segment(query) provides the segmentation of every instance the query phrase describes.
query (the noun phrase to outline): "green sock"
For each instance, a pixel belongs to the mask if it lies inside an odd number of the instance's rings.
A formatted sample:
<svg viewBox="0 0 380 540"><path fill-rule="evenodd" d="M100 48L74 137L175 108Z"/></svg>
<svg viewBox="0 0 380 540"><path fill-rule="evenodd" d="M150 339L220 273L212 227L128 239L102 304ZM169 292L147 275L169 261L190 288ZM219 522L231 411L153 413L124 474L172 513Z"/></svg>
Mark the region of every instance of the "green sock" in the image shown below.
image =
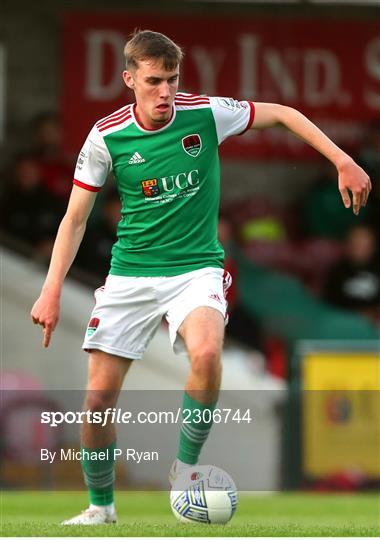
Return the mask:
<svg viewBox="0 0 380 540"><path fill-rule="evenodd" d="M90 503L99 506L104 506L113 503L114 477L115 477L114 468L114 451L116 447L116 440L108 446L95 449L81 448L82 456L81 462L85 483L89 491L89 497ZM105 459L90 459L90 457L105 457ZM104 455L101 454L103 451Z"/></svg>
<svg viewBox="0 0 380 540"><path fill-rule="evenodd" d="M177 458L183 462L192 465L197 463L201 450L210 432L213 422L213 412L217 402L208 404L204 404L192 398L185 391L183 401L183 406L182 413L183 419L180 431L180 435L179 448Z"/></svg>

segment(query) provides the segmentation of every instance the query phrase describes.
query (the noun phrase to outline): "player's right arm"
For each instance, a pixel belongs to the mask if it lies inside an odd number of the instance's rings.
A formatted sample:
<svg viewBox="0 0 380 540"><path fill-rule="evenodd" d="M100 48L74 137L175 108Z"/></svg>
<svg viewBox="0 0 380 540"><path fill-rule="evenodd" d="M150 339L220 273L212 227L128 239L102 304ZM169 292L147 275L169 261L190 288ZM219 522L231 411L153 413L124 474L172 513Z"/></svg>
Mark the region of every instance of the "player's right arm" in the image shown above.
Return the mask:
<svg viewBox="0 0 380 540"><path fill-rule="evenodd" d="M31 315L33 322L43 327L43 347L48 347L53 332L58 322L59 317L61 292L65 277L75 258L84 235L88 217L93 207L97 193L104 183L112 167L111 157L102 137L96 126L94 126L87 138L80 152L75 171L73 188L66 213L59 227L54 246L47 276L40 295L32 308Z"/></svg>
<svg viewBox="0 0 380 540"><path fill-rule="evenodd" d="M95 201L97 193L80 188L74 184L68 205L67 211L60 224L54 245L50 264L47 276L40 295L32 308L31 315L33 322L43 327L43 346L48 347L52 333L58 323L60 308L60 300L62 288L65 277L75 258L84 235L87 220Z"/></svg>

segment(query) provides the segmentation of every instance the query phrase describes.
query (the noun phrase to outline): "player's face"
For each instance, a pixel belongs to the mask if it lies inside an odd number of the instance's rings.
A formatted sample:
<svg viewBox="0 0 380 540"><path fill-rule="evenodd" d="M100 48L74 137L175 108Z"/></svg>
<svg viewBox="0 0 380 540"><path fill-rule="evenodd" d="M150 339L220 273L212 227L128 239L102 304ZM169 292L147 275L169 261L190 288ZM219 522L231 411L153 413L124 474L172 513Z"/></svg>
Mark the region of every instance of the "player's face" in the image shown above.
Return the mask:
<svg viewBox="0 0 380 540"><path fill-rule="evenodd" d="M166 70L160 61L154 60L140 61L137 69L123 72L123 78L126 85L134 91L136 100L136 113L140 122L148 129L157 129L167 122L171 118L173 104L178 87L179 77L179 67L171 71Z"/></svg>

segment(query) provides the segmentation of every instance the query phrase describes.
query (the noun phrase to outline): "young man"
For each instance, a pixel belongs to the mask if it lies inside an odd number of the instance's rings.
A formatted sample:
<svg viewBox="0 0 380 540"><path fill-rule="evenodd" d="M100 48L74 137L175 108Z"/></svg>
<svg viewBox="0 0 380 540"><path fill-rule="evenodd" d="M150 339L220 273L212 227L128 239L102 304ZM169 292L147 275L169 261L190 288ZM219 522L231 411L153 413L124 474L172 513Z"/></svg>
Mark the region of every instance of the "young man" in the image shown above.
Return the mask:
<svg viewBox="0 0 380 540"><path fill-rule="evenodd" d="M241 134L249 128L260 129L281 124L319 151L337 167L343 204L350 208L350 190L353 197L353 209L356 214L365 205L371 187L369 179L362 169L298 111L285 106L177 93L182 52L169 38L156 32L142 31L135 34L125 46L126 70L122 73L125 84L135 92L136 103L123 108L96 123L81 150L76 167L72 192L67 211L59 228L46 281L31 313L34 323L43 326L43 344L47 348L59 317L59 307L62 284L79 248L96 195L112 169L122 201L122 217L118 229L118 240L113 248L110 273L104 286L96 291L96 302L82 347L89 351L88 388L85 410L103 411L115 406L125 376L133 360L140 359L164 315L168 321L171 341L176 352L186 349L190 359L190 370L185 389L183 407L194 411L215 408L221 377L221 355L226 313L225 291L228 285L223 269L223 251L217 240L217 224L219 200L219 170L218 145L229 136ZM81 461L90 496L90 508L64 524L97 524L117 521L113 501L114 461ZM197 463L202 446L207 438L212 422L190 423L181 426L179 450L170 474L172 480L181 468ZM88 422L82 429L82 448L100 451L114 449L116 436L113 424L102 428Z"/></svg>

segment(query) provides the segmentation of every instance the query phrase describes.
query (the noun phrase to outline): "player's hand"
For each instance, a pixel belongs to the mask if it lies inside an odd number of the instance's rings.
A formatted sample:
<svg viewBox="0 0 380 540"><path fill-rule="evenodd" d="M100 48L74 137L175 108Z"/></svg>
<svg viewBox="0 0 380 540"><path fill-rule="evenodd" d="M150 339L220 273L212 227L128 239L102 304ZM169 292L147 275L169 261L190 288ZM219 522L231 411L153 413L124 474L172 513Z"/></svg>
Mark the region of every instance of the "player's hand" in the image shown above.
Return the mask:
<svg viewBox="0 0 380 540"><path fill-rule="evenodd" d="M345 207L350 208L351 204L350 191L352 195L352 206L354 214L358 215L361 208L365 206L370 192L372 188L370 179L364 170L349 157L341 166L338 166L339 180L339 190Z"/></svg>
<svg viewBox="0 0 380 540"><path fill-rule="evenodd" d="M40 324L43 328L43 347L48 347L50 342L52 333L57 325L59 318L60 304L60 300L59 296L46 292L42 292L40 296L35 303L31 311L31 317L34 324Z"/></svg>

